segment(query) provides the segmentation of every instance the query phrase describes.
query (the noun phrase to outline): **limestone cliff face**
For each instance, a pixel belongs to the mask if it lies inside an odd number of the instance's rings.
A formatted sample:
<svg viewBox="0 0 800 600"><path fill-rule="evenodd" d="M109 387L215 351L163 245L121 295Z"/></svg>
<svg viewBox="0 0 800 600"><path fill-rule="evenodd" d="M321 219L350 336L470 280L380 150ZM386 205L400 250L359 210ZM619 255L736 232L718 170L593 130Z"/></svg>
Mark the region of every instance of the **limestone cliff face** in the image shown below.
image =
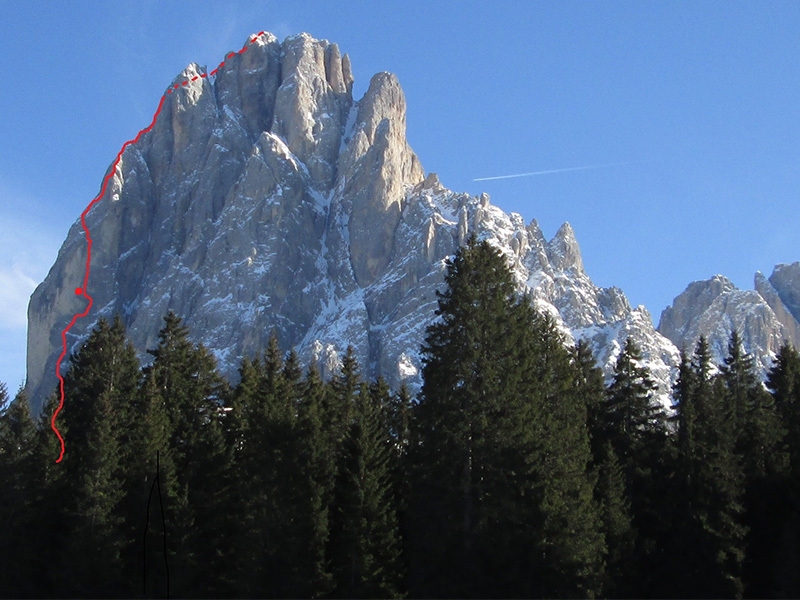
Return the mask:
<svg viewBox="0 0 800 600"><path fill-rule="evenodd" d="M710 280L693 282L662 314L658 331L691 354L700 336L706 336L716 363L721 363L727 353L727 348L731 333L735 330L740 334L745 350L753 354L761 374L766 376L781 345L787 341L796 347L800 347L800 307L794 301L800 297L800 262L789 265L777 265L769 280L759 272L755 276L755 290L738 290L731 281L719 274Z"/></svg>
<svg viewBox="0 0 800 600"><path fill-rule="evenodd" d="M415 185L424 179L424 173L418 159L408 145L405 135L405 119L406 107L404 95L395 76L387 72L373 76L368 90L358 108L354 129L340 160L340 182L343 204L350 215L349 232L353 251L351 257L355 276L360 286L372 283L389 262L395 230L399 222L407 185Z"/></svg>
<svg viewBox="0 0 800 600"><path fill-rule="evenodd" d="M182 317L196 339L213 350L224 373L234 379L242 357L257 353L274 329L285 348L296 347L304 360L316 360L325 371L336 369L340 354L351 344L369 376L384 375L391 384L419 382L419 350L427 325L435 318L436 292L442 285L446 260L473 233L492 242L505 253L521 291L531 291L542 309L551 312L568 338L589 338L607 373L628 335L637 338L665 393L678 358L675 346L656 332L644 307L632 309L620 290L597 288L585 273L574 232L566 223L551 241L545 239L535 221L526 226L521 217L492 206L487 195L475 197L446 190L433 173L427 176L405 138L405 98L396 77L385 72L375 75L362 99L353 100L350 61L334 44L302 34L281 41L265 33L243 53L231 56L213 77L201 77L205 68L191 64L173 83L191 82L168 95L153 129L125 151L105 195L86 217L94 241L89 291L96 301L88 317L78 321L68 337L68 350L74 350L99 318L121 314L141 358L155 345L163 317L170 309ZM55 362L61 347L60 332L85 305L73 292L82 280L87 244L78 222L71 229L47 278L33 293L29 307L28 388L35 410L55 387Z"/></svg>

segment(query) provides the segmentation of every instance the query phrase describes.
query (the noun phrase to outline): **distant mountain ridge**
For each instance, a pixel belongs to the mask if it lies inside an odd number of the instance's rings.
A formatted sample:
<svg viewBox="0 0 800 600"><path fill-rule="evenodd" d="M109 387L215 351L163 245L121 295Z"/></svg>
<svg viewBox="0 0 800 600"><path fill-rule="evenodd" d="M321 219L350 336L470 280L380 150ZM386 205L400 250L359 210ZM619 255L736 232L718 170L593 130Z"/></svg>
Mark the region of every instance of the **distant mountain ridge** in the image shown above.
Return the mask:
<svg viewBox="0 0 800 600"><path fill-rule="evenodd" d="M740 290L724 276L717 275L708 280L692 282L662 313L658 331L682 348L690 352L701 335L706 337L716 361L720 364L727 353L727 344L732 332L736 330L741 336L745 349L753 355L762 374L769 369L778 350L785 341L800 348L800 262L777 265L768 279L759 271L754 276L754 290Z"/></svg>
<svg viewBox="0 0 800 600"><path fill-rule="evenodd" d="M687 340L695 330L676 317L678 325L656 331L645 307L631 308L621 289L596 287L584 271L580 250L571 227L566 223L550 241L545 239L535 220L526 226L520 214L508 214L491 204L488 195L472 196L445 189L434 173L426 173L405 138L406 99L396 77L389 73L376 74L361 100L353 99L350 59L335 44L300 33L281 42L269 33L260 35L243 54L229 56L213 78L191 63L172 83L181 83L167 98L152 130L126 149L104 197L86 218L94 241L89 288L96 302L88 318L81 319L67 337L70 351L77 347L99 318L120 314L143 361L154 344L168 309L182 317L195 339L212 349L224 374L235 379L240 360L263 349L273 330L286 348L295 347L305 361L316 360L327 373L335 369L344 350L350 344L368 376L383 375L391 385L418 384L421 364L418 352L428 324L435 318L436 292L443 283L446 259L473 234L494 244L507 258L521 292L531 291L539 306L553 315L568 338L589 340L603 369L608 374L628 335L639 343L665 403L679 358L678 348L662 332ZM55 361L61 347L60 332L82 305L73 290L81 280L86 242L78 222L70 230L46 279L33 291L28 312L27 388L36 411L55 386Z"/></svg>

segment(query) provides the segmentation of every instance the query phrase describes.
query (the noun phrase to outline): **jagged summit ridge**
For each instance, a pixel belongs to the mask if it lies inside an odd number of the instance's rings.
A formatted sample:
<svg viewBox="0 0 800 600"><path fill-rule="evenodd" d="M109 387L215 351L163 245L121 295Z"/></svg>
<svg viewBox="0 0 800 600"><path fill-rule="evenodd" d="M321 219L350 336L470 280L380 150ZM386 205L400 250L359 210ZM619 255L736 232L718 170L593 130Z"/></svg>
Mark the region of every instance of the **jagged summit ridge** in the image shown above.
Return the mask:
<svg viewBox="0 0 800 600"><path fill-rule="evenodd" d="M245 52L230 56L213 77L199 77L204 68L191 64L175 81L198 78L168 95L152 130L126 149L105 195L86 217L94 242L89 287L96 302L89 317L78 321L67 340L73 350L99 318L121 313L138 352L155 346L163 315L170 309L183 318L197 340L213 350L224 373L234 379L241 359L264 347L273 329L286 347L295 346L305 360L317 360L324 369L335 369L339 354L350 344L370 376L381 374L393 384L419 381L419 347L436 308L436 290L442 285L446 259L473 234L489 240L506 254L521 291L531 290L542 308L552 313L567 336L589 338L607 371L628 335L635 336L665 390L678 357L674 345L655 332L644 308L631 309L621 290L596 288L585 273L575 235L568 223L548 242L535 221L525 226L521 215L504 213L485 194L475 197L450 191L432 174L427 175L406 140L406 100L397 78L387 72L375 75L362 99L354 100L350 61L334 44L302 34L280 41L264 33ZM86 242L77 223L70 231L47 278L34 292L29 306L28 387L36 409L55 385L54 367L64 325L83 307L73 291L82 276Z"/></svg>

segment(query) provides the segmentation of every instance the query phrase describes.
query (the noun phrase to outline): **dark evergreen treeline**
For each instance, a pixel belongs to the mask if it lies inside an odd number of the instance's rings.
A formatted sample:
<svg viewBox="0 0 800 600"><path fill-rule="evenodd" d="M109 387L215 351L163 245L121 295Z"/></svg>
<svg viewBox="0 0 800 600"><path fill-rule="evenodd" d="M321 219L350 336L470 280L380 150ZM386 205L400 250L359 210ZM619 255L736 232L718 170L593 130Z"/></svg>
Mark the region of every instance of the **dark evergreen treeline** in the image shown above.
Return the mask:
<svg viewBox="0 0 800 600"><path fill-rule="evenodd" d="M149 366L141 368L120 320L101 323L71 360L65 383L67 402L57 421L67 441L64 462L55 465L59 445L49 426L58 397L53 394L39 422L31 418L23 391L0 416L0 589L2 597L258 597L800 597L800 355L788 345L780 350L765 389L735 334L723 365L713 366L705 340L683 358L675 390L676 411L669 418L653 400L655 386L633 341L621 350L612 381L607 386L586 344L567 347L553 320L518 295L503 258L487 244L472 241L449 264L445 290L423 348L423 387L415 402L404 388L393 393L383 381L365 381L350 350L337 377L325 382L313 367L304 371L293 352L284 355L274 337L260 357L243 361L236 387L221 378L210 350L192 343L178 316L167 315ZM9 397L0 386L0 407Z"/></svg>

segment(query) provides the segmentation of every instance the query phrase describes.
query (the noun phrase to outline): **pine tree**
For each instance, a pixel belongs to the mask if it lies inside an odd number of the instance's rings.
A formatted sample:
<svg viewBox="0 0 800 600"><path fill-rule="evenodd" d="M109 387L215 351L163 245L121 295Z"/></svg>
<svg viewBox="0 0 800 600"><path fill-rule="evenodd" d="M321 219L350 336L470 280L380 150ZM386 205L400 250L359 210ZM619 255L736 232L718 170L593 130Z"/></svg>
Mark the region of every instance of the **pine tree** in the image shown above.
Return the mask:
<svg viewBox="0 0 800 600"><path fill-rule="evenodd" d="M608 399L605 406L605 420L608 434L630 483L636 469L641 468L637 461L639 452L646 450L652 439L663 433L665 416L660 406L654 401L653 394L657 387L646 368L640 365L641 352L632 338L628 338L624 348L616 362L613 380L608 390Z"/></svg>
<svg viewBox="0 0 800 600"><path fill-rule="evenodd" d="M218 592L221 579L218 575L223 559L216 550L221 545L224 493L224 474L228 464L222 422L228 392L224 381L217 371L215 359L205 347L190 343L188 329L182 325L180 318L170 312L165 318L165 325L159 333L159 342L156 348L147 352L154 357L152 364L145 369L145 378L152 378L163 401L169 420L169 454L174 465L176 481L167 480L162 484L175 491L175 497L185 499L182 505L168 511L167 522L170 532L168 548L170 565L171 588L180 595L189 596Z"/></svg>
<svg viewBox="0 0 800 600"><path fill-rule="evenodd" d="M592 462L586 401L587 383L583 378L582 368L568 351L553 319L547 315L536 315L528 333L534 342L528 351L535 360L530 376L533 390L540 390L542 402L533 405L534 429L541 445L535 471L542 495L539 511L543 517L543 549L546 558L541 568L543 593L548 596L592 596L599 593L603 574L603 559L606 549L599 521L601 510L594 497L595 480L591 467Z"/></svg>
<svg viewBox="0 0 800 600"><path fill-rule="evenodd" d="M783 494L779 506L771 507L780 526L780 530L773 540L774 558L767 571L773 576L770 593L776 596L789 598L800 596L800 523L800 353L787 343L780 348L773 366L768 375L767 385L772 395L783 428L786 432L785 440L788 447L790 464L788 472L783 479Z"/></svg>
<svg viewBox="0 0 800 600"><path fill-rule="evenodd" d="M768 374L767 385L772 394L777 412L781 420L781 424L786 433L786 440L790 453L790 463L791 469L795 476L800 476L800 353L786 342L780 349L776 357L774 366Z"/></svg>
<svg viewBox="0 0 800 600"><path fill-rule="evenodd" d="M591 479L595 482L595 496L601 516L601 530L604 536L607 552L605 558L606 565L602 583L603 595L610 597L619 596L624 590L625 570L631 561L635 536L632 526L631 510L623 472L606 431L603 412L605 407L606 393L603 375L587 342L579 339L573 350L572 360L574 367L574 385L576 397L582 399L586 409L586 418L592 457Z"/></svg>
<svg viewBox="0 0 800 600"><path fill-rule="evenodd" d="M445 292L439 292L439 320L429 327L423 353L423 389L414 416L414 475L411 525L413 536L411 550L414 594L440 596L490 595L488 565L483 564L477 544L485 529L497 530L498 524L489 521L500 511L483 503L498 496L488 483L498 481L507 467L496 465L500 471L492 474L492 468L509 444L510 438L501 427L508 422L522 423L518 383L521 378L520 333L514 331L515 288L503 258L485 242L477 243L473 238L448 264Z"/></svg>
<svg viewBox="0 0 800 600"><path fill-rule="evenodd" d="M0 523L4 523L0 531L0 594L4 597L22 597L36 594L37 573L35 569L38 565L37 555L39 551L37 539L29 537L30 532L37 529L36 522L41 516L38 512L44 492L37 477L38 465L36 456L38 432L30 414L27 397L21 390L10 404L5 384L0 383L0 455L0 481L4 482L0 489Z"/></svg>
<svg viewBox="0 0 800 600"><path fill-rule="evenodd" d="M721 379L714 380L709 345L701 336L690 361L686 356L681 364L679 380L675 390L678 418L678 475L676 483L676 513L672 551L674 576L670 580L670 589L678 596L726 597L742 595L741 567L746 529L743 522L741 463L735 452L736 432L731 426L730 413Z"/></svg>
<svg viewBox="0 0 800 600"><path fill-rule="evenodd" d="M725 386L728 404L733 414L736 437L736 452L741 458L744 474L744 487L745 523L748 528L743 573L745 591L748 595L761 596L772 594L771 568L775 561L775 540L783 530L788 498L784 477L789 467L789 457L784 440L786 434L772 396L767 392L757 374L753 357L745 352L739 334L734 331L729 342L728 355L721 369L721 376Z"/></svg>
<svg viewBox="0 0 800 600"><path fill-rule="evenodd" d="M423 386L419 402L414 411L410 460L412 468L412 500L409 509L409 554L412 560L412 592L420 595L513 596L574 594L589 595L595 592L603 550L588 468L589 455L585 402L575 392L569 358L551 322L535 313L528 298L519 298L504 258L486 242L470 241L448 265L445 291L439 294L439 320L429 327L423 353Z"/></svg>
<svg viewBox="0 0 800 600"><path fill-rule="evenodd" d="M788 457L785 452L783 439L786 433L783 428L772 397L767 392L757 374L753 356L745 352L739 334L734 330L729 343L728 354L721 369L721 373L727 392L727 401L732 412L733 426L738 433L738 443L737 450L744 460L745 478L750 482L781 472L788 466Z"/></svg>
<svg viewBox="0 0 800 600"><path fill-rule="evenodd" d="M127 559L128 564L136 564L143 560L142 573L136 573L135 582L145 584L145 595L165 595L168 588L169 555L164 553L164 543L170 541L170 528L175 526L174 515L188 513L188 500L184 489L179 487L173 454L169 444L172 432L165 401L159 390L154 377L145 377L140 388L137 418L132 437L132 446L138 458L130 470L127 486L129 499L129 527L138 542L131 550Z"/></svg>
<svg viewBox="0 0 800 600"><path fill-rule="evenodd" d="M602 530L607 547L606 564L602 587L605 597L623 597L628 591L628 574L625 569L630 568L634 551L635 537L632 521L630 502L625 484L624 474L610 441L606 443L599 457L596 469L597 476L596 493L599 503L602 522Z"/></svg>
<svg viewBox="0 0 800 600"><path fill-rule="evenodd" d="M53 597L64 595L70 584L68 569L74 533L70 516L65 501L74 492L63 463L55 463L55 458L59 456L61 448L60 443L51 428L51 419L60 401L60 394L56 390L46 399L37 424L37 434L34 449L34 469L32 473L33 482L29 499L35 519L26 526L25 533L28 544L32 544L32 551L27 560L20 558L36 576L32 578L26 577L26 584L34 591L18 596ZM65 438L71 433L61 411L56 420L56 424ZM31 546L26 544L30 551Z"/></svg>
<svg viewBox="0 0 800 600"><path fill-rule="evenodd" d="M324 408L327 404L326 395L330 393L329 387L323 383L316 368L313 364L309 369L302 383L298 406L296 467L297 481L295 502L297 525L294 532L294 547L291 556L292 571L291 588L295 596L312 598L327 597L332 590L333 582L327 550L330 533L330 510L333 498L336 468L334 448L330 445Z"/></svg>
<svg viewBox="0 0 800 600"><path fill-rule="evenodd" d="M624 477L627 500L630 504L632 526L635 533L635 547L624 570L626 581L616 582L625 594L642 595L656 594L662 578L661 566L666 560L664 549L668 532L661 518L672 508L665 502L669 487L668 478L668 452L665 413L653 397L657 387L651 377L648 369L641 364L642 359L641 350L629 337L616 362L613 379L608 389L601 416L606 438L611 444Z"/></svg>
<svg viewBox="0 0 800 600"><path fill-rule="evenodd" d="M387 390L375 387L371 393L367 385L362 383L349 401L352 405L352 416L342 447L332 510L331 537L331 556L336 596L353 598L398 597L400 589L400 543L392 478L392 451L385 409L388 398ZM357 379L355 371L344 376L350 379Z"/></svg>
<svg viewBox="0 0 800 600"><path fill-rule="evenodd" d="M87 340L71 358L64 385L65 397L64 419L70 432L63 463L70 489L67 504L72 531L72 545L65 554L69 562L70 581L65 585L74 593L90 596L120 593L121 567L120 555L132 541L122 534L124 489L121 484L128 465L125 460L130 408L136 394L139 376L139 364L132 346L127 340L121 320L117 317L111 326L102 318Z"/></svg>

